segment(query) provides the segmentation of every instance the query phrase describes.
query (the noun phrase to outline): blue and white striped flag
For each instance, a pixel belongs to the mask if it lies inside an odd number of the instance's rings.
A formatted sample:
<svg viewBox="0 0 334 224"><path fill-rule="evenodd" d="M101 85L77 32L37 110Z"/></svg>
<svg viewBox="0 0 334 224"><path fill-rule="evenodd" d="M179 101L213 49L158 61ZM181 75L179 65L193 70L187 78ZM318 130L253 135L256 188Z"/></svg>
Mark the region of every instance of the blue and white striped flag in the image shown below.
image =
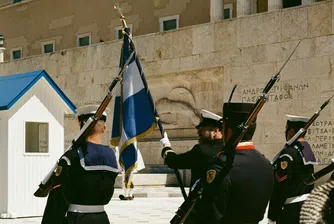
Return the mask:
<svg viewBox="0 0 334 224"><path fill-rule="evenodd" d="M152 99L143 82L142 74L140 65L138 65L135 59L136 52L135 52L123 74L123 80L122 84L118 86L115 99L113 125L112 129L111 144L114 146L118 146L120 157L119 161L125 172L125 182L127 188L131 184L132 172L137 168L138 162L137 139L143 137L153 131L157 123L157 119L155 116ZM125 64L132 52L130 45L130 40L125 33L123 40L123 43L121 57L121 65Z"/></svg>

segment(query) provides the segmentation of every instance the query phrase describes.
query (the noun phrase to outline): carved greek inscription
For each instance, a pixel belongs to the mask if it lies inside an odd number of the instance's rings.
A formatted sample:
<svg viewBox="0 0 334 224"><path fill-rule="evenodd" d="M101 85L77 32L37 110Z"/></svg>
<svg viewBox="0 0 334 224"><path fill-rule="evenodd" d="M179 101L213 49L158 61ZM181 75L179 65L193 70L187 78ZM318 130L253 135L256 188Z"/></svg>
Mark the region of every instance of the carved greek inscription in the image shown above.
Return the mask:
<svg viewBox="0 0 334 224"><path fill-rule="evenodd" d="M77 108L88 105L100 105L101 103L101 101L96 100L92 100L90 101L82 101L77 104Z"/></svg>
<svg viewBox="0 0 334 224"><path fill-rule="evenodd" d="M319 164L327 164L331 161L329 160L334 157L334 135L333 137L334 129L334 121L328 120L316 120L307 131L306 138L306 139L310 144L313 151L317 159Z"/></svg>
<svg viewBox="0 0 334 224"><path fill-rule="evenodd" d="M294 92L298 92L303 91L309 88L309 84L308 83L304 84L290 84L284 83L286 84L277 85L273 86L269 93L268 94L268 101L272 101L274 102L284 100L290 100L294 98L293 95ZM241 96L242 102L250 103L254 103L260 95L262 93L263 89L258 87L256 88L252 87L248 88L247 87L242 89L242 98Z"/></svg>
<svg viewBox="0 0 334 224"><path fill-rule="evenodd" d="M65 115L64 119L67 121L70 121L77 120L76 115Z"/></svg>
<svg viewBox="0 0 334 224"><path fill-rule="evenodd" d="M64 143L64 147L65 151L71 144L72 146L72 139L65 139Z"/></svg>

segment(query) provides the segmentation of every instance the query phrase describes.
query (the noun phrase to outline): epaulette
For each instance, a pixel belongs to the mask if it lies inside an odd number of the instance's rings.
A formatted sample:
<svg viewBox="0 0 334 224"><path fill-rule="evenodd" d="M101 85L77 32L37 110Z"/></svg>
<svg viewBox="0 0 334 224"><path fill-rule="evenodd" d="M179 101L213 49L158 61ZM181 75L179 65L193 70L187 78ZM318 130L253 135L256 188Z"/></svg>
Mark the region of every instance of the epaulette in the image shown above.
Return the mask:
<svg viewBox="0 0 334 224"><path fill-rule="evenodd" d="M71 164L71 161L76 157L78 157L78 155L76 151L76 150L71 149L67 151L66 151L60 159L61 160L65 160L68 166L72 165Z"/></svg>

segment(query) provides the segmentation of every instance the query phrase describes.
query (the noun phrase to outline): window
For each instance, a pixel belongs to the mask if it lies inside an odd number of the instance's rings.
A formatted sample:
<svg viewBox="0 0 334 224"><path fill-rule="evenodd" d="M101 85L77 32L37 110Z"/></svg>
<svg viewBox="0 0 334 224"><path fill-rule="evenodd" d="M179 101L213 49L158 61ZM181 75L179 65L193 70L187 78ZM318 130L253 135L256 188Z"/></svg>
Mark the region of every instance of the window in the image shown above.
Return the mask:
<svg viewBox="0 0 334 224"><path fill-rule="evenodd" d="M228 4L224 5L224 19L231 19L232 17L233 7L233 3Z"/></svg>
<svg viewBox="0 0 334 224"><path fill-rule="evenodd" d="M283 8L287 8L292 7L299 6L303 3L302 2L301 0L283 0Z"/></svg>
<svg viewBox="0 0 334 224"><path fill-rule="evenodd" d="M55 51L55 41L49 41L47 42L43 42L42 45L42 53L51 53Z"/></svg>
<svg viewBox="0 0 334 224"><path fill-rule="evenodd" d="M25 152L28 153L48 153L49 151L49 141L48 143L49 135L49 127L48 123L34 122L26 122L25 125Z"/></svg>
<svg viewBox="0 0 334 224"><path fill-rule="evenodd" d="M14 48L16 49L11 49L11 60L16 60L22 58L22 48Z"/></svg>
<svg viewBox="0 0 334 224"><path fill-rule="evenodd" d="M166 31L176 29L180 28L179 27L179 15L175 15L175 16L164 17L160 18L160 31Z"/></svg>
<svg viewBox="0 0 334 224"><path fill-rule="evenodd" d="M87 33L89 34L83 34L77 35L77 46L79 47L83 46L87 46L91 44L91 33Z"/></svg>
<svg viewBox="0 0 334 224"><path fill-rule="evenodd" d="M115 39L118 39L119 40L123 38L122 27L120 26L118 27L116 27L115 30ZM130 28L130 32L132 35L132 24L128 24L128 28Z"/></svg>
<svg viewBox="0 0 334 224"><path fill-rule="evenodd" d="M23 1L21 0L13 0L13 4L16 3Z"/></svg>

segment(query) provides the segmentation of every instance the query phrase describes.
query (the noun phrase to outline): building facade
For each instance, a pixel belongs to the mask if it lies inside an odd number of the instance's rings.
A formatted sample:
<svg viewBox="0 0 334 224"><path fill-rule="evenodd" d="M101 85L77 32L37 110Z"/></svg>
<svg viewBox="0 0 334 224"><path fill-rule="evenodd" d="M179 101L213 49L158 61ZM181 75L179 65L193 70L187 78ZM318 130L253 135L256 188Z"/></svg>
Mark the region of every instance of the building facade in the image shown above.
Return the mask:
<svg viewBox="0 0 334 224"><path fill-rule="evenodd" d="M194 127L199 121L200 110L205 109L217 113L221 113L223 103L228 97L234 85L238 84L232 102L254 102L272 75L276 74L299 41L302 41L293 56L281 73L281 80L273 88L268 97L268 101L259 115L257 130L254 137L255 146L269 159L273 158L285 143L284 131L286 119L284 114L293 114L311 117L316 110L334 93L334 1L328 0L284 9L280 9L283 4L276 5L266 13L258 13L251 15L241 14L235 18L210 22L209 4L207 8L207 15L200 24L181 27L181 14L179 29L159 33L159 26L157 21L154 30L152 25L144 29L153 29L145 35L134 35L134 39L146 78L163 125L169 136L173 147L179 153L190 149L197 141L197 134ZM56 52L51 54L41 54L40 40L36 40L34 52L38 55L17 60L0 63L0 76L40 69L45 69L77 106L100 103L104 97L109 86L118 71L121 46L121 41L114 40L102 43L94 42L89 46L74 48L76 40L72 33L66 32L66 28L59 25L70 23L65 14L56 24L63 33L59 40L71 39L73 46L69 44L63 51L56 43ZM330 103L324 110L321 115L308 131L307 137L320 164L328 164L334 153L334 143L332 134L334 130L334 103ZM158 129L139 144L146 165L164 164L160 155L160 134ZM67 147L78 130L77 122L74 116L65 116L65 140ZM149 22L129 15L125 18L129 24L133 24L133 31ZM102 38L113 38L114 26L121 24L115 12L113 20L106 21L113 24ZM90 32L95 26L97 34L103 31L97 25L76 27L77 33ZM45 28L45 35L59 36L55 31L47 32L50 27L29 27L37 31ZM14 41L9 36L5 41L7 55ZM37 0L25 5L48 2L48 0ZM159 13L158 18L177 14ZM30 25L34 23L34 14L30 14ZM101 6L102 10L113 12L111 4L108 10ZM109 106L111 116L114 108L112 102ZM5 18L14 24L19 20ZM26 48L32 52L31 45L27 43ZM110 132L108 132L105 141L110 140ZM126 14L125 7L124 3L120 5ZM64 13L70 8L64 7ZM11 11L13 6L7 6ZM71 21L76 21L76 15ZM234 10L239 11L237 5ZM284 3L277 0L276 3Z"/></svg>
<svg viewBox="0 0 334 224"><path fill-rule="evenodd" d="M56 1L48 0L0 0L0 32L5 38L5 60L14 60L25 57L47 53L52 53L56 51L105 42L121 38L121 28L118 14L113 8L114 2L109 0L100 0L96 2L77 0L60 0ZM160 32L195 25L252 14L275 10L310 3L317 0L145 0L141 1L135 0L119 0L118 2L121 7L134 36Z"/></svg>

